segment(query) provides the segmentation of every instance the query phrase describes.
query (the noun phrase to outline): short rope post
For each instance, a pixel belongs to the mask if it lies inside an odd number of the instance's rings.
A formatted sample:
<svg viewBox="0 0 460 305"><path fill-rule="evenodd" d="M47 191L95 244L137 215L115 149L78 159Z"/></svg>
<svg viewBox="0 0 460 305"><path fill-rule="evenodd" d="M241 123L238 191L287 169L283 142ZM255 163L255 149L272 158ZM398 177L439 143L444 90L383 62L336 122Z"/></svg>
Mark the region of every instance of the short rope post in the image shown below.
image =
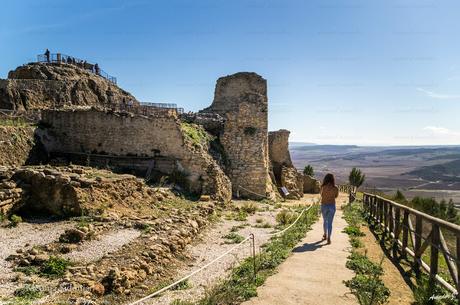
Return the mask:
<svg viewBox="0 0 460 305"><path fill-rule="evenodd" d="M252 243L252 247L253 265L253 277L254 283L256 280L257 271L256 262L255 243L255 237L253 233L250 234L250 235Z"/></svg>

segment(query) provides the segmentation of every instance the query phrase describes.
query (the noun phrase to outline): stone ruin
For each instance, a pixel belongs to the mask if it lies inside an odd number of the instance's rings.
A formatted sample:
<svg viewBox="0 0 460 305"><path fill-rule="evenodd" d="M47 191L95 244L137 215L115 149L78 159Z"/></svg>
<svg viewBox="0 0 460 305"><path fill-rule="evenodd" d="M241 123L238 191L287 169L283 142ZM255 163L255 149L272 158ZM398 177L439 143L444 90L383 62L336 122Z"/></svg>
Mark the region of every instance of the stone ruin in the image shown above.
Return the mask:
<svg viewBox="0 0 460 305"><path fill-rule="evenodd" d="M287 130L282 129L280 130L270 132L268 137L269 145L269 152L274 181L278 187L285 187L289 193L285 196L289 199L298 199L302 198L304 193L319 193L319 182L315 179L313 177L307 176L297 170L292 163L288 147L288 143L290 132Z"/></svg>
<svg viewBox="0 0 460 305"><path fill-rule="evenodd" d="M305 187L308 179L299 174L292 164L288 149L289 130L268 133L268 112L267 81L256 73L242 72L219 78L216 84L214 99L210 106L196 113L180 113L173 111L138 111L142 106L132 95L105 79L76 66L63 63L30 63L10 72L7 80L0 80L0 108L20 112L40 110L40 122L34 132L35 146L39 146L45 159L40 159L40 163L66 164L70 163L109 169L123 173L128 172L155 181L164 176L172 177L181 183L185 190L197 195L207 195L216 201L227 202L232 196L253 199L275 198L278 194L276 187L286 186L290 193L289 198L300 198L305 190L310 192L312 187ZM129 109L117 107L128 100L132 102ZM17 186L7 193L19 192ZM16 193L11 200L19 200Z"/></svg>

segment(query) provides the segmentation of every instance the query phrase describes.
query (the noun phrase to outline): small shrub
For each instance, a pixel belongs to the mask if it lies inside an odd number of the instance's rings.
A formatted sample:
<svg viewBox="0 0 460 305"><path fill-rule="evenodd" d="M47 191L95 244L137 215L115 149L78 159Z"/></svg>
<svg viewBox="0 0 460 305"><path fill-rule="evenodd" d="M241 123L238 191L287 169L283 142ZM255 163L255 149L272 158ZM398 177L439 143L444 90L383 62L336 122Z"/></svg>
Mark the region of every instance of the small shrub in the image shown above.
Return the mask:
<svg viewBox="0 0 460 305"><path fill-rule="evenodd" d="M191 282L190 284L189 280L185 280L179 283L171 289L174 290L184 290L188 289L192 287Z"/></svg>
<svg viewBox="0 0 460 305"><path fill-rule="evenodd" d="M26 285L14 291L14 296L24 300L33 300L41 297L42 296L42 292L39 287L32 285Z"/></svg>
<svg viewBox="0 0 460 305"><path fill-rule="evenodd" d="M265 222L263 223L257 224L253 227L258 228L270 228L273 226L267 222Z"/></svg>
<svg viewBox="0 0 460 305"><path fill-rule="evenodd" d="M70 261L59 257L50 257L50 259L43 264L40 271L41 274L46 276L53 277L59 277L64 275L67 269L71 264Z"/></svg>
<svg viewBox="0 0 460 305"><path fill-rule="evenodd" d="M303 173L304 175L313 177L314 175L314 170L312 166L310 165L308 165L304 167Z"/></svg>
<svg viewBox="0 0 460 305"><path fill-rule="evenodd" d="M350 255L346 264L346 267L354 271L358 274L377 275L381 275L383 274L383 270L381 266L370 261L368 257L355 251L353 251L351 255Z"/></svg>
<svg viewBox="0 0 460 305"><path fill-rule="evenodd" d="M13 214L10 218L9 228L10 227L15 227L20 223L23 221L22 217L21 217L17 215Z"/></svg>
<svg viewBox="0 0 460 305"><path fill-rule="evenodd" d="M249 201L247 202L245 202L240 209L245 212L249 214L254 214L258 209L257 204L255 202Z"/></svg>
<svg viewBox="0 0 460 305"><path fill-rule="evenodd" d="M351 244L353 248L359 248L363 247L363 244L358 237L352 236L350 238L350 244Z"/></svg>
<svg viewBox="0 0 460 305"><path fill-rule="evenodd" d="M287 225L292 223L295 221L298 216L298 214L294 212L284 209L276 215L276 220L279 224L283 225Z"/></svg>
<svg viewBox="0 0 460 305"><path fill-rule="evenodd" d="M141 231L146 234L150 232L152 229L151 225L145 223L139 222L137 223L135 223L134 228Z"/></svg>
<svg viewBox="0 0 460 305"><path fill-rule="evenodd" d="M349 175L349 181L350 185L355 187L358 188L364 183L365 179L365 174L363 174L361 170L356 168L353 168Z"/></svg>
<svg viewBox="0 0 460 305"><path fill-rule="evenodd" d="M242 242L244 239L244 237L236 233L232 232L222 237L228 240L224 242L227 244L234 244Z"/></svg>
<svg viewBox="0 0 460 305"><path fill-rule="evenodd" d="M365 236L366 235L362 232L361 231L359 227L353 226L348 226L342 231L345 233L351 236L357 237L361 236Z"/></svg>
<svg viewBox="0 0 460 305"><path fill-rule="evenodd" d="M358 299L359 303L365 305L374 305L385 304L390 296L390 292L388 288L384 284L380 278L376 277L371 277L361 274L359 274L350 280L344 282L347 287L355 294Z"/></svg>
<svg viewBox="0 0 460 305"><path fill-rule="evenodd" d="M194 146L207 145L213 138L210 134L205 131L203 127L199 126L199 125L182 122L181 124L181 128L184 133L185 136Z"/></svg>
<svg viewBox="0 0 460 305"><path fill-rule="evenodd" d="M232 218L237 221L246 221L248 216L248 213L242 210L241 210L237 212L232 214Z"/></svg>
<svg viewBox="0 0 460 305"><path fill-rule="evenodd" d="M244 228L245 227L249 225L246 223L244 224L242 224L237 226L233 226L230 231L231 232L235 232L239 231L239 230Z"/></svg>
<svg viewBox="0 0 460 305"><path fill-rule="evenodd" d="M41 272L37 266L25 266L23 267L17 267L13 270L16 272L20 272L24 273L24 274L29 276L33 274L37 274Z"/></svg>

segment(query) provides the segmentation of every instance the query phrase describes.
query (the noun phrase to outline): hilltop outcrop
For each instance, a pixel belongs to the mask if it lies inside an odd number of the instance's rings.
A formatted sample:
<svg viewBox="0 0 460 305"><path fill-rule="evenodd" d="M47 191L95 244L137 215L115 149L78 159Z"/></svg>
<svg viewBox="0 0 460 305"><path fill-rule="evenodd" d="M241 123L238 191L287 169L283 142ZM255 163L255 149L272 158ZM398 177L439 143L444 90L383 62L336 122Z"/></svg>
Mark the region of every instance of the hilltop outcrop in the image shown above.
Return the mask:
<svg viewBox="0 0 460 305"><path fill-rule="evenodd" d="M133 105L138 105L137 100L130 94L104 78L79 67L75 65L63 63L29 63L18 68L8 73L8 79L0 79L0 109L8 109L18 111L23 111L35 109L40 109L71 106L90 106L105 107L120 104L123 102L133 101Z"/></svg>

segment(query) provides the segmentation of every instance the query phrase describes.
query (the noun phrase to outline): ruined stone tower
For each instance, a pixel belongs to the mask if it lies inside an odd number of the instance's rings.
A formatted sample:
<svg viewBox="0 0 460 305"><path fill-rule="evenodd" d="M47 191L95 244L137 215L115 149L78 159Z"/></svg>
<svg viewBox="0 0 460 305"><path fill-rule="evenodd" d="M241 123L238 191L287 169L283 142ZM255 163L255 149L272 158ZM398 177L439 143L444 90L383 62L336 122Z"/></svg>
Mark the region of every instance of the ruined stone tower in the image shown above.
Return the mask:
<svg viewBox="0 0 460 305"><path fill-rule="evenodd" d="M292 163L289 151L288 144L289 139L290 131L283 129L269 132L268 141L269 139L269 154L272 165L273 173L275 177L276 183L280 184L281 179L282 166L289 167L294 167Z"/></svg>
<svg viewBox="0 0 460 305"><path fill-rule="evenodd" d="M270 166L268 154L268 121L267 112L268 108L267 89L267 83L265 79L255 73L242 72L219 78L216 85L214 99L212 105L201 112L211 112L220 114L225 120L224 127L219 137L228 161L226 172L232 183L232 190L234 195L240 195L241 197L259 199L263 196L272 198L274 194L269 174Z"/></svg>

